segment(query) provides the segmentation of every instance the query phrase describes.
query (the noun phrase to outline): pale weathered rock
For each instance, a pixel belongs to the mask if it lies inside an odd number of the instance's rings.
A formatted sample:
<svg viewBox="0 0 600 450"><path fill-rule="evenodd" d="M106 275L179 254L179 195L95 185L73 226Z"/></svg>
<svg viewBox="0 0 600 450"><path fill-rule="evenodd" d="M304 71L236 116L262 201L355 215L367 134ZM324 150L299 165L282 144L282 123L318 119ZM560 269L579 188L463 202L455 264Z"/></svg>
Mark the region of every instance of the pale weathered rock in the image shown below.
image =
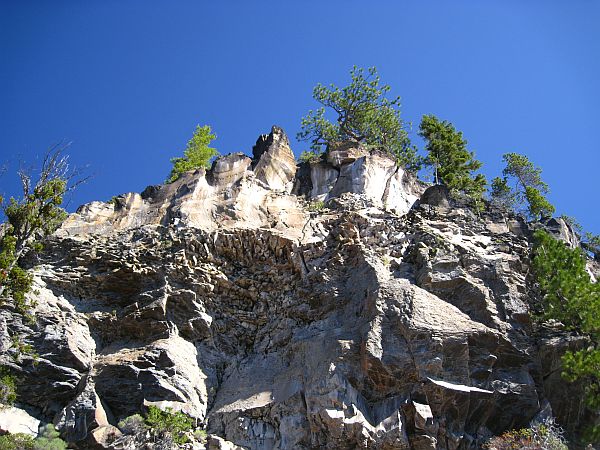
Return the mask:
<svg viewBox="0 0 600 450"><path fill-rule="evenodd" d="M12 433L10 434L21 433L36 437L37 436L39 427L41 422L23 409L13 406L4 405L0 404L0 433Z"/></svg>
<svg viewBox="0 0 600 450"><path fill-rule="evenodd" d="M273 126L270 134L261 136L257 142L253 149L253 170L257 179L263 182L271 189L290 192L292 187L294 178L296 171L296 162L287 137L281 128Z"/></svg>
<svg viewBox="0 0 600 450"><path fill-rule="evenodd" d="M330 144L327 151L327 162L334 167L339 169L344 165L351 164L359 158L368 154L368 151L359 144L352 141L345 141L342 142Z"/></svg>
<svg viewBox="0 0 600 450"><path fill-rule="evenodd" d="M478 215L449 197L442 187L425 187L384 153L334 149L329 161L302 165L298 174L286 135L275 126L270 135L258 139L253 159L239 153L219 158L210 169L189 172L170 185L148 187L142 194L124 194L109 204L95 202L79 209L48 242L33 273L37 289L36 325L29 324L6 307L0 308L0 361L23 380L18 393L43 421L54 418L63 435L84 449L86 444L118 449L144 448L137 437L119 436L111 426L151 405L187 413L209 432L207 448L288 449L478 449L492 435L528 424L535 416L554 414L571 433L595 418L582 404L580 388L561 381L558 365L565 350L580 348L585 342L559 330L533 330L528 308L538 299L528 276L532 226L519 217L489 208ZM16 363L12 335L20 336L40 353L37 366L29 356Z"/></svg>
<svg viewBox="0 0 600 450"><path fill-rule="evenodd" d="M105 425L107 426L102 426L95 429L90 433L88 441L86 443L86 448L91 449L109 449L112 447L112 443L114 442L122 436L122 434L119 429L114 426L110 425Z"/></svg>

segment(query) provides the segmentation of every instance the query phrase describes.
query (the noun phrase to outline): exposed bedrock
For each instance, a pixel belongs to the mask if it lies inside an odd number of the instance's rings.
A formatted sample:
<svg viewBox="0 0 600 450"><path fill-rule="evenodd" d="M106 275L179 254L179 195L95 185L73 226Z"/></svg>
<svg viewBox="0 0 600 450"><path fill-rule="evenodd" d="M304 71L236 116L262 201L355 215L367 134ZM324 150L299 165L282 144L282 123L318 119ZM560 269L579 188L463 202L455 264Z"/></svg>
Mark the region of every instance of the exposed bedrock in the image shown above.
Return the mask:
<svg viewBox="0 0 600 450"><path fill-rule="evenodd" d="M296 166L289 142L281 128L273 127L271 134L259 137L251 157L238 153L219 158L210 169L190 172L172 184L148 187L142 194L123 194L109 203L95 202L81 207L50 240L35 267L36 325L28 324L6 306L0 310L1 361L20 375L19 407L27 409L29 420L53 421L68 441L94 443L113 432L118 421L151 405L183 411L206 426L210 448L284 449L477 449L491 436L511 428L526 426L534 417L552 414L570 431L576 431L588 417L578 389L560 379L560 356L586 343L557 329L536 329L528 313L536 294L528 277L531 227L516 215L488 211L478 215L453 203L439 187L428 188L381 153L346 144L332 149L326 161ZM16 334L32 344L39 357L14 361L9 339ZM549 224L563 239L572 239L563 223ZM325 207L316 212L309 205L324 200Z"/></svg>

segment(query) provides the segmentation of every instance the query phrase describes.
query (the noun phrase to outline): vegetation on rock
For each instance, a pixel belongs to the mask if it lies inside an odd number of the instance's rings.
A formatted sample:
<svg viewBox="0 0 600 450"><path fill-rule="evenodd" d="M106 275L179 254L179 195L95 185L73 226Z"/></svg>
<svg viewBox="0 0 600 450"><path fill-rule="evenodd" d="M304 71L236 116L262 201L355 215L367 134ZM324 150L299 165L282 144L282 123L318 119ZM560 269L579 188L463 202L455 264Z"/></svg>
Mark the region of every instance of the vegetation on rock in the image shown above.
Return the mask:
<svg viewBox="0 0 600 450"><path fill-rule="evenodd" d="M6 367L0 366L0 404L7 405L12 405L16 399L16 377L10 373Z"/></svg>
<svg viewBox="0 0 600 450"><path fill-rule="evenodd" d="M47 424L41 431L39 436L35 438L23 433L7 434L0 437L0 449L5 450L63 450L67 449L67 444L60 438L58 433L52 424Z"/></svg>
<svg viewBox="0 0 600 450"><path fill-rule="evenodd" d="M184 433L193 429L194 424L193 419L182 412L178 411L174 411L170 408L168 408L164 411L157 407L150 405L146 418L146 424L152 429L154 433L160 436L167 434L172 437L173 442L180 444L187 442L187 438Z"/></svg>
<svg viewBox="0 0 600 450"><path fill-rule="evenodd" d="M189 441L185 433L193 430L194 426L194 420L182 412L174 411L169 407L164 411L155 406L150 405L145 418L138 414L130 416L122 420L118 423L118 427L124 434L132 436L139 442L144 442L149 436L155 443L159 442L164 444L172 443L183 444Z"/></svg>
<svg viewBox="0 0 600 450"><path fill-rule="evenodd" d="M541 423L537 423L530 427L518 430L512 430L491 439L486 443L485 448L489 450L520 450L524 449L535 450L569 450L563 435L563 430L555 424L551 418Z"/></svg>
<svg viewBox="0 0 600 450"><path fill-rule="evenodd" d="M313 90L313 98L323 106L315 110L311 110L301 121L302 130L298 133L297 139L311 143L312 154L307 154L306 158L312 158L322 153L330 144L345 141L352 141L363 144L367 148L380 149L394 156L399 164L415 172L421 167L421 160L409 138L406 125L400 117L400 96L390 100L386 96L391 89L389 85L381 84L376 68L372 67L367 70L355 66L350 72L351 82L348 86L340 88L332 84L328 87L318 83ZM334 112L335 121L331 121L326 117L328 109Z"/></svg>
<svg viewBox="0 0 600 450"><path fill-rule="evenodd" d="M428 154L424 162L433 169L435 183L446 185L453 193L461 193L474 200L481 201L487 182L485 176L481 174L474 174L482 165L481 161L476 160L473 152L467 150L467 142L464 138L462 132L456 130L454 126L448 121L442 121L433 115L424 115L419 127L419 134L425 141Z"/></svg>
<svg viewBox="0 0 600 450"><path fill-rule="evenodd" d="M581 249L571 249L563 242L540 230L535 233L535 244L533 266L543 299L543 318L559 320L566 329L586 335L590 341L588 346L575 352L567 351L563 357L563 377L569 381L582 383L585 388L587 405L591 410L600 413L600 284L592 282L586 268L586 259ZM600 426L596 425L589 432L589 439L600 439Z"/></svg>
<svg viewBox="0 0 600 450"><path fill-rule="evenodd" d="M173 166L166 182L171 183L177 180L185 172L199 168L209 168L211 160L220 154L215 148L209 147L209 144L216 139L216 135L211 132L211 128L207 125L203 126L197 126L192 137L188 142L183 157L176 157L171 159Z"/></svg>
<svg viewBox="0 0 600 450"><path fill-rule="evenodd" d="M503 171L503 178L497 177L492 181L491 199L494 203L518 211L524 211L532 219L551 217L555 210L554 206L550 204L544 195L549 192L548 185L541 180L541 169L537 167L524 155L513 153L508 153L503 155L503 159L506 165ZM508 181L512 178L515 182L515 186L511 188ZM527 204L526 210L522 207Z"/></svg>
<svg viewBox="0 0 600 450"><path fill-rule="evenodd" d="M34 440L33 445L33 450L64 450L67 448L67 444L59 437L59 433L52 424L47 424L42 430L39 436Z"/></svg>
<svg viewBox="0 0 600 450"><path fill-rule="evenodd" d="M60 207L65 193L86 180L79 180L74 184L68 185L76 173L69 170L68 157L61 154L66 146L56 146L45 155L39 174L34 178L27 170L20 170L18 174L21 180L23 195L21 199L10 198L7 203L0 199L6 220L0 233L0 303L10 301L18 312L25 314L30 306L27 302L26 295L31 290L32 276L20 264L21 258L29 251L39 252L43 246L42 242L44 238L55 231L66 217L66 212Z"/></svg>

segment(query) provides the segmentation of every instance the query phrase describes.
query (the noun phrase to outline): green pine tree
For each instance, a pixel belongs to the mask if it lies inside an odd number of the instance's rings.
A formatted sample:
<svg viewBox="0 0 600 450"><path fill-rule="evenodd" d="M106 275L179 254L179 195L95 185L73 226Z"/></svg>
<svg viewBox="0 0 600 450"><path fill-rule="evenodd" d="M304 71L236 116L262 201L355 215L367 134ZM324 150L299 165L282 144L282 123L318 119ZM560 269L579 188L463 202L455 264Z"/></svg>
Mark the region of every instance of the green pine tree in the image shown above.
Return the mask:
<svg viewBox="0 0 600 450"><path fill-rule="evenodd" d="M491 198L493 202L499 203L518 211L523 209L521 205L527 205L524 210L531 219L535 219L551 217L555 210L554 206L547 200L545 196L549 191L548 185L541 180L541 169L537 167L524 155L513 153L508 153L503 155L503 159L506 165L503 171L503 179L495 178L492 184ZM515 181L515 187L511 189L508 183L509 177Z"/></svg>
<svg viewBox="0 0 600 450"><path fill-rule="evenodd" d="M426 142L426 149L428 153L425 163L433 168L435 183L445 185L453 192L460 192L479 202L485 190L487 183L485 176L481 174L474 174L483 164L475 159L475 154L467 149L467 142L464 138L462 132L457 131L449 121L441 121L433 115L424 115L419 128L419 134Z"/></svg>
<svg viewBox="0 0 600 450"><path fill-rule="evenodd" d="M569 381L581 383L584 387L586 394L586 402L589 408L600 414L600 284L592 282L586 268L586 258L580 249L571 249L564 242L557 240L544 231L536 231L535 236L533 267L543 298L544 311L541 318L558 320L569 330L587 335L591 343L584 348L575 352L567 351L563 358L563 377ZM588 430L588 439L595 440L600 439L600 426L597 425Z"/></svg>
<svg viewBox="0 0 600 450"><path fill-rule="evenodd" d="M380 149L394 156L398 164L416 173L421 166L421 159L416 153L416 148L411 144L405 124L400 117L400 97L388 99L387 95L391 89L389 85L381 84L375 67L368 68L366 75L364 69L354 66L350 73L352 82L347 86L340 88L332 84L328 87L319 83L313 90L313 98L323 106L316 110L311 110L301 121L302 130L297 134L298 140L310 142L313 152L304 157L315 159L327 149L330 144L350 140L364 145L368 148ZM329 109L336 117L333 123L326 116Z"/></svg>
<svg viewBox="0 0 600 450"><path fill-rule="evenodd" d="M183 157L176 157L171 159L173 166L166 182L171 183L177 180L185 172L199 168L209 168L211 160L220 153L214 148L208 146L217 136L211 132L211 128L207 125L203 126L197 126L192 137L187 144Z"/></svg>

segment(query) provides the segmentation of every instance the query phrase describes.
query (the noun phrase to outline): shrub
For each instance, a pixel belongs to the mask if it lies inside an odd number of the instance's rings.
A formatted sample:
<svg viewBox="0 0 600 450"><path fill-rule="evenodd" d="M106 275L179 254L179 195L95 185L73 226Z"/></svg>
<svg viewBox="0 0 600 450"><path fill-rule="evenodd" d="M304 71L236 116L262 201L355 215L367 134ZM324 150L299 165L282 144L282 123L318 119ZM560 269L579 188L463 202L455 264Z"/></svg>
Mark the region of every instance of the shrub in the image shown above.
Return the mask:
<svg viewBox="0 0 600 450"><path fill-rule="evenodd" d="M0 449L5 450L30 450L34 449L34 441L32 437L26 434L18 433L14 434L9 434L0 436Z"/></svg>
<svg viewBox="0 0 600 450"><path fill-rule="evenodd" d="M556 425L553 419L548 419L543 422L535 424L530 428L509 431L497 437L495 437L486 443L485 448L492 450L569 450L564 438L562 429Z"/></svg>
<svg viewBox="0 0 600 450"><path fill-rule="evenodd" d="M146 423L152 430L156 434L160 437L168 434L176 444L182 444L187 442L187 438L183 433L192 430L194 425L193 419L181 412L173 412L171 408L166 408L165 412L155 406L149 406Z"/></svg>
<svg viewBox="0 0 600 450"><path fill-rule="evenodd" d="M129 435L136 435L145 432L148 428L143 417L139 414L135 414L126 418L118 422L118 427L124 434Z"/></svg>
<svg viewBox="0 0 600 450"><path fill-rule="evenodd" d="M52 424L47 424L42 430L39 437L34 440L33 447L34 450L63 450L67 449L67 444L60 438L58 433Z"/></svg>
<svg viewBox="0 0 600 450"><path fill-rule="evenodd" d="M16 378L12 375L9 372L5 367L0 367L0 403L7 405L12 405L15 401L17 396L16 393Z"/></svg>
<svg viewBox="0 0 600 450"><path fill-rule="evenodd" d="M194 436L196 440L203 442L205 442L207 438L207 433L206 431L202 429L199 429L194 431Z"/></svg>
<svg viewBox="0 0 600 450"><path fill-rule="evenodd" d="M325 207L325 203L322 201L312 201L314 202L310 202L308 206L308 210L311 212L318 212L322 211Z"/></svg>
<svg viewBox="0 0 600 450"><path fill-rule="evenodd" d="M300 156L299 159L300 162L312 163L316 163L320 160L322 156L321 152L314 150L316 151L303 151Z"/></svg>

